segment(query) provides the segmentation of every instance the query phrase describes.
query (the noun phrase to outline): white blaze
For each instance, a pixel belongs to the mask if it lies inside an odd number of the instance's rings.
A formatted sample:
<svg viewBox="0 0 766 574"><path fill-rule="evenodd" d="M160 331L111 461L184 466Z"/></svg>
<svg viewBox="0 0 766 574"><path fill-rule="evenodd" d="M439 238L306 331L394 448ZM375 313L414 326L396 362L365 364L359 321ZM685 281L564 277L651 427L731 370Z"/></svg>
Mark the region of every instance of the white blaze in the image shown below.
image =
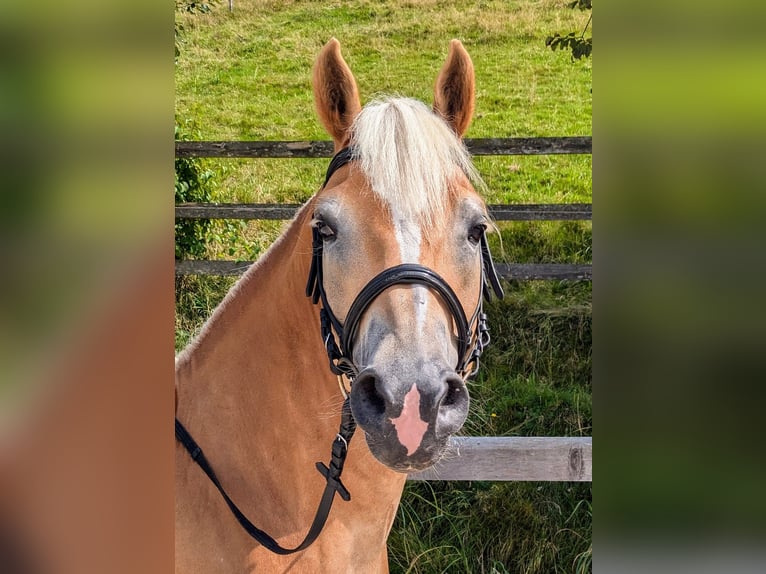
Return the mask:
<svg viewBox="0 0 766 574"><path fill-rule="evenodd" d="M394 232L395 237L399 246L400 257L401 263L410 263L417 264L421 261L419 260L422 237L420 226L416 223L408 220L395 212L394 207L390 205L392 213ZM423 330L427 314L427 288L423 286L417 286L412 288L415 309L414 313L419 331Z"/></svg>

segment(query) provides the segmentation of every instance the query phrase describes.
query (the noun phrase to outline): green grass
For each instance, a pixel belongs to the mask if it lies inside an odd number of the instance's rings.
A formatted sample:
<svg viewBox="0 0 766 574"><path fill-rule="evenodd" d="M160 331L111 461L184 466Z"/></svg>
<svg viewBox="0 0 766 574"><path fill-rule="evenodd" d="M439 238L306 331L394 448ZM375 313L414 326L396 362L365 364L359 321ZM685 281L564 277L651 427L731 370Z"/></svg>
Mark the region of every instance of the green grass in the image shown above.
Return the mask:
<svg viewBox="0 0 766 574"><path fill-rule="evenodd" d="M223 4L207 15L180 15L186 30L176 73L176 115L203 139L267 140L306 140L329 139L315 116L310 83L312 65L320 48L332 35L340 39L344 56L354 71L364 103L379 93L399 93L431 102L434 81L446 55L449 40L454 37L462 40L475 63L477 92L476 114L466 137L488 137L590 135L591 131L591 61L573 62L567 52L552 52L543 45L546 33L577 29L585 21L582 13L562 8L563 2L548 0L515 2L442 2L424 1L393 2L381 7L380 2L253 2L237 7L230 14ZM477 157L476 164L489 187L488 203L589 202L591 196L590 155ZM318 189L328 162L322 159L206 160L205 165L218 172L218 200L244 202L304 202ZM234 258L250 259L275 239L281 228L270 223L250 222L233 253ZM228 251L213 245L210 254L212 258L229 257Z"/></svg>
<svg viewBox="0 0 766 574"><path fill-rule="evenodd" d="M590 541L582 534L589 531L592 517L588 486L547 483L432 482L408 484L389 542L389 557L392 572L428 573L439 572L501 573L532 572L590 572Z"/></svg>
<svg viewBox="0 0 766 574"><path fill-rule="evenodd" d="M473 58L477 76L476 116L466 137L591 135L591 61L573 62L566 52L552 52L543 44L546 34L582 29L588 14L566 9L564 0L451 2L428 0L381 2L352 0L341 2L237 2L231 14L223 3L206 16L179 16L187 30L176 69L176 118L202 139L328 140L314 113L310 82L311 66L321 46L333 35L340 40L344 56L356 75L363 102L380 93L398 93L431 102L434 79L445 58L450 38L460 38ZM592 490L590 483L432 483L408 483L389 541L391 571L398 574L456 572L495 573L589 572L591 567ZM481 373L471 385L471 410L464 434L504 436L589 436L592 431L591 370L591 283L539 281L506 283L506 299L488 306L493 345L485 352ZM488 203L591 202L591 156L477 157L475 162L489 188ZM210 160L202 162L216 173L215 201L302 203L318 189L328 162L323 159ZM497 261L590 263L592 256L591 222L501 222L490 242ZM184 277L176 281L176 347L183 348L236 279L213 277ZM207 246L210 258L256 259L280 233L283 222L248 222L241 233L219 224L219 238Z"/></svg>

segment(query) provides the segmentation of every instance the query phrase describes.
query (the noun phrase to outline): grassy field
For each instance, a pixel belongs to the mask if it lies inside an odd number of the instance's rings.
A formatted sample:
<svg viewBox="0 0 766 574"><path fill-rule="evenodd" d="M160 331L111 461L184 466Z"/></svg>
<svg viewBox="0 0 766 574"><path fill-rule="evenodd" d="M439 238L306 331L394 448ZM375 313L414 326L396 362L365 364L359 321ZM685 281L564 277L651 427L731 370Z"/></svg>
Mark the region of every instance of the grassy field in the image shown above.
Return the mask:
<svg viewBox="0 0 766 574"><path fill-rule="evenodd" d="M398 93L431 102L434 79L444 59L450 38L460 38L473 58L477 76L476 117L466 137L591 135L591 62L573 62L566 52L552 52L543 44L546 34L581 29L588 15L567 9L563 1L542 0L461 2L426 1L260 2L238 0L230 14L224 2L207 15L178 15L185 32L176 69L176 119L187 139L327 139L314 113L309 75L316 53L331 36L337 37L358 81L363 102L380 93ZM561 483L438 483L408 484L389 542L390 569L395 573L477 572L588 572L591 564L592 485ZM591 283L513 282L506 285L507 298L488 307L493 343L485 356L482 372L471 386L472 406L465 434L516 436L582 436L591 434ZM489 187L489 203L591 202L591 156L544 156L540 157L481 157L475 162ZM215 200L250 202L303 202L319 188L327 160L296 159L292 160L206 160L202 164L215 173ZM494 236L491 243L497 260L512 262L591 262L591 224L587 222L500 223L502 242ZM232 284L231 278L189 277L177 279L176 342L179 349L185 345ZM283 229L280 222L253 222L240 226L215 225L219 237L208 245L209 257L255 259Z"/></svg>

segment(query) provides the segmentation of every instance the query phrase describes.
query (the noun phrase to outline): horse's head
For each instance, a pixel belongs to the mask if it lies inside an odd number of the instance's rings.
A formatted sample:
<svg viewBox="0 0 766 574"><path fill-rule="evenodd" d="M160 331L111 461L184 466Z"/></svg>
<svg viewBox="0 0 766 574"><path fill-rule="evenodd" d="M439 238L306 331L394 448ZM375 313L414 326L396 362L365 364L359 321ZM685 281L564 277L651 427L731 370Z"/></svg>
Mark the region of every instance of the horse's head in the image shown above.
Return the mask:
<svg viewBox="0 0 766 574"><path fill-rule="evenodd" d="M334 38L322 50L315 65L313 79L315 100L320 119L334 141L336 152L348 149L334 160L327 182L315 200L312 222L320 287L324 306L341 338L342 364L352 371L351 409L376 459L399 472L420 469L431 465L441 456L449 437L463 426L470 405L465 380L475 362L470 353L485 342L481 306L485 266L488 255L483 233L490 223L484 203L471 184L480 180L460 139L470 123L474 104L474 82L472 61L460 42L453 40L447 60L436 81L434 109L411 99L389 98L374 101L362 109L354 77L341 55L339 44Z"/></svg>

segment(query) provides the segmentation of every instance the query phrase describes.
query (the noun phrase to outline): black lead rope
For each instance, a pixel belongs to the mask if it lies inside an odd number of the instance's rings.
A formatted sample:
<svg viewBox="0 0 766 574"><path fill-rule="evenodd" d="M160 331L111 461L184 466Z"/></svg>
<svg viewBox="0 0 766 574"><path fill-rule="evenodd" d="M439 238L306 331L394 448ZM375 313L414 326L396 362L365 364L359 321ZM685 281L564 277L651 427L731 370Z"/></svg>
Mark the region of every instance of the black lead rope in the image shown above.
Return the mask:
<svg viewBox="0 0 766 574"><path fill-rule="evenodd" d="M350 494L340 480L348 450L348 445L356 429L356 424L351 413L348 399L343 403L340 429L332 445L332 452L329 466L318 461L315 466L327 483L317 509L315 517L304 539L297 547L290 549L284 548L270 535L256 527L242 512L227 494L201 449L177 418L175 422L176 439L185 447L194 462L198 464L221 494L235 518L248 534L271 552L282 555L287 555L301 551L311 545L321 532L327 520L336 492L346 501L350 501Z"/></svg>
<svg viewBox="0 0 766 574"><path fill-rule="evenodd" d="M293 549L285 549L272 537L255 526L242 512L227 494L200 447L176 417L175 422L176 440L182 444L193 460L205 473L220 493L234 516L246 532L263 546L272 552L282 555L288 555L304 550L314 542L321 532L327 520L336 492L345 501L350 501L350 494L340 480L351 439L356 429L348 398L343 403L339 432L333 442L329 466L320 462L316 462L316 468L326 480L326 486L320 501L313 521L303 541ZM353 154L353 148L347 147L338 152L333 158L328 168L324 185L329 181L334 172L351 161ZM313 257L308 281L312 283L317 280L321 286L321 262ZM331 331L330 316L324 312L321 317L323 334ZM355 373L347 368L343 371L332 370L338 374L344 372L352 377ZM314 298L314 304L318 301L319 293L306 293Z"/></svg>

